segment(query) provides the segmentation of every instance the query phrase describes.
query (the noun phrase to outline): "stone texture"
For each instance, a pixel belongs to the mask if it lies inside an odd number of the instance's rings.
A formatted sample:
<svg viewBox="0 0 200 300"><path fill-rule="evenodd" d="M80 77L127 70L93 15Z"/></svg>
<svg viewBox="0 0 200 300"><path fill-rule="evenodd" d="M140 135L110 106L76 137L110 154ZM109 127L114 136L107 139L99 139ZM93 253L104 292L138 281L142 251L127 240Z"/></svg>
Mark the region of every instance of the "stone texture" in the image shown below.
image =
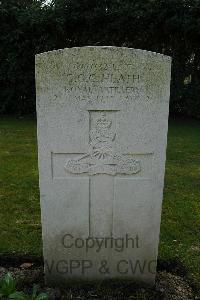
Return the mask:
<svg viewBox="0 0 200 300"><path fill-rule="evenodd" d="M84 47L58 50L36 55L36 81L40 188L43 234L43 242L46 278L50 282L63 282L76 279L89 280L112 278L127 278L154 284L157 254L158 248L167 137L171 58L159 54L141 50L112 47Z"/></svg>

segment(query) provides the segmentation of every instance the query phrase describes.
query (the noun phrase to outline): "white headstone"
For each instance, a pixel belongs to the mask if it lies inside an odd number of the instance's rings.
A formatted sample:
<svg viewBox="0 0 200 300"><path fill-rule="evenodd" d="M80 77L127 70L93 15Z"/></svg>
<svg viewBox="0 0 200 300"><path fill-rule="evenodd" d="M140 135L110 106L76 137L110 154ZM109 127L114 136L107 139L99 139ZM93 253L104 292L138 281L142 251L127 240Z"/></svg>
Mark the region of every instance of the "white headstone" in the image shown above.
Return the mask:
<svg viewBox="0 0 200 300"><path fill-rule="evenodd" d="M36 82L40 185L45 271L48 282L58 282L77 279L90 280L113 278L127 278L154 284L158 248L167 138L171 58L160 54L136 49L109 47L84 47L58 50L36 55Z"/></svg>

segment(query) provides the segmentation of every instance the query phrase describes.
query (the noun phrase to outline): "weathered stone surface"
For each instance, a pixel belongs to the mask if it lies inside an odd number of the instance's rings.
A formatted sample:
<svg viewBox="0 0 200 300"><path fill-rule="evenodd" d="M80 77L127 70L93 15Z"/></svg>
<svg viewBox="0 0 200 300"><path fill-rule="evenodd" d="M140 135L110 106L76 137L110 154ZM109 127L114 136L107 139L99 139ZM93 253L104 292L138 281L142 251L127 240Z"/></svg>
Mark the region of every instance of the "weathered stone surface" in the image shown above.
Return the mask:
<svg viewBox="0 0 200 300"><path fill-rule="evenodd" d="M40 185L43 233L44 254L46 278L50 281L60 282L67 279L84 279L129 278L150 283L154 283L159 236L160 221L167 137L171 59L163 55L140 50L112 47L85 47L59 50L36 55L36 81Z"/></svg>

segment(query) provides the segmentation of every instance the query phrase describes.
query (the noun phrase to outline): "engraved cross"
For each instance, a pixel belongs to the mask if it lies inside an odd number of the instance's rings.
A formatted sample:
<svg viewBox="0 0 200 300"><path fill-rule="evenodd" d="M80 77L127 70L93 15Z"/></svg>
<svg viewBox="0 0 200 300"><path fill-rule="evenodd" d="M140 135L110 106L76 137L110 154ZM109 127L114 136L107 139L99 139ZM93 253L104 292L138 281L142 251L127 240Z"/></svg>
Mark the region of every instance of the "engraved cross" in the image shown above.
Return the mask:
<svg viewBox="0 0 200 300"><path fill-rule="evenodd" d="M88 151L85 153L53 153L53 177L58 179L66 177L88 177L89 181L89 236L94 237L106 237L113 236L114 232L114 207L117 179L125 180L127 178L140 179L142 174L143 180L148 174L150 169L149 164L151 160L148 159L148 154L151 155L153 153L142 153L138 154L134 153L120 153L120 147L117 147L117 130L116 111L111 110L101 111L89 111L89 136Z"/></svg>

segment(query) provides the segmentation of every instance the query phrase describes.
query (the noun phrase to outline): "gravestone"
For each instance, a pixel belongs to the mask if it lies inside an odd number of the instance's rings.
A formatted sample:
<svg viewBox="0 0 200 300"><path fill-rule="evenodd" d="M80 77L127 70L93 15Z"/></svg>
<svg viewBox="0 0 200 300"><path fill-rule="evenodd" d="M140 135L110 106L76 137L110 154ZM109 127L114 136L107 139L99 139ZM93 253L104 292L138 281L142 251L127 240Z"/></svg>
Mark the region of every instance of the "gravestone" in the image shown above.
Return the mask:
<svg viewBox="0 0 200 300"><path fill-rule="evenodd" d="M43 245L46 278L48 282L59 283L69 280L130 279L154 284L159 236L167 138L171 58L152 52L127 48L109 47L83 47L50 51L36 56L36 81L40 192L42 217Z"/></svg>

